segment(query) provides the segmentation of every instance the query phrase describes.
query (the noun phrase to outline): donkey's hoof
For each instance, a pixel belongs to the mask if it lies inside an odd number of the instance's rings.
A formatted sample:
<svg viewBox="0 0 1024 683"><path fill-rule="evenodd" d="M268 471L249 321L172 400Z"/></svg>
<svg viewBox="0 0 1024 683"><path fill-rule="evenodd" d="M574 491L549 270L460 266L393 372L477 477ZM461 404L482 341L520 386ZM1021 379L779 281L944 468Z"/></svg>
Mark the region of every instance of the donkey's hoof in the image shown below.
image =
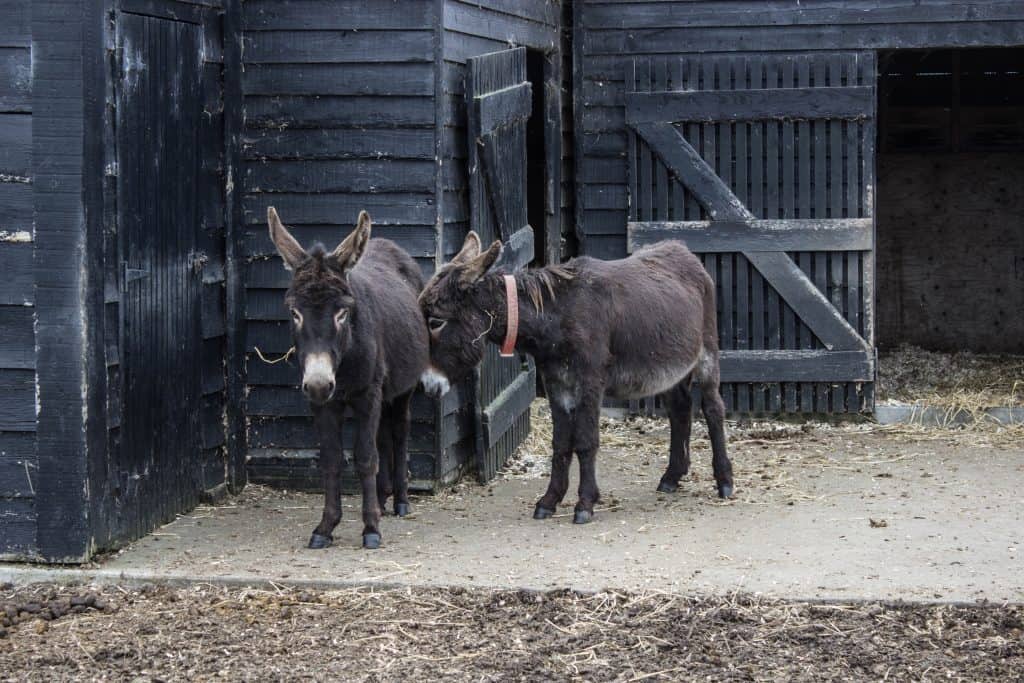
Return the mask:
<svg viewBox="0 0 1024 683"><path fill-rule="evenodd" d="M396 516L401 517L405 517L411 513L411 507L409 503L397 503L397 501L394 505L394 512Z"/></svg>
<svg viewBox="0 0 1024 683"><path fill-rule="evenodd" d="M536 520L542 520L550 518L553 516L555 511L538 505L536 505L533 517Z"/></svg>
<svg viewBox="0 0 1024 683"><path fill-rule="evenodd" d="M577 510L574 514L573 524L586 524L592 521L593 517L593 512L586 510Z"/></svg>
<svg viewBox="0 0 1024 683"><path fill-rule="evenodd" d="M673 483L669 481L662 479L657 488L657 492L664 493L674 493L679 489L678 484Z"/></svg>
<svg viewBox="0 0 1024 683"><path fill-rule="evenodd" d="M308 546L311 549L322 549L331 546L333 542L333 536L319 534L314 532L311 536Z"/></svg>
<svg viewBox="0 0 1024 683"><path fill-rule="evenodd" d="M381 535L378 533L363 533L363 548L368 549L379 549L381 542Z"/></svg>
<svg viewBox="0 0 1024 683"><path fill-rule="evenodd" d="M728 499L732 497L733 493L733 486L730 484L718 484L718 494L720 498L724 499Z"/></svg>

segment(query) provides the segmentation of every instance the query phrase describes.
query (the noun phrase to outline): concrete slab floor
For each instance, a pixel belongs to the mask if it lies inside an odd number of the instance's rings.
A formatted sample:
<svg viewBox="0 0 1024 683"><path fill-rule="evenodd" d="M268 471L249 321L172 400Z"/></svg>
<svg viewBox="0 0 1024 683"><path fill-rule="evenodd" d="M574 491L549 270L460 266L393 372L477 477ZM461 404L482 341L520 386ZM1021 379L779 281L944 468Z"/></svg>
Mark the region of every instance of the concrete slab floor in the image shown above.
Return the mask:
<svg viewBox="0 0 1024 683"><path fill-rule="evenodd" d="M593 524L572 525L575 484L556 518L541 522L531 519L533 505L546 486L545 464L530 455L489 487L468 483L439 496L416 498L412 517L383 519L384 546L376 552L360 549L359 497L345 497L344 519L335 532L335 546L316 552L303 547L320 516L321 497L254 487L224 505L197 509L102 562L103 574L151 575L165 578L222 577L237 581L273 581L322 584L358 582L498 587L657 590L691 593L753 592L788 598L1024 601L1024 444L945 431L898 435L873 427L817 427L779 438L740 438L730 443L737 484L736 499L724 503L715 498L707 440L694 441L692 474L675 495L654 492L667 460L667 424L639 429L650 448L608 447L599 456L598 471L603 500Z"/></svg>

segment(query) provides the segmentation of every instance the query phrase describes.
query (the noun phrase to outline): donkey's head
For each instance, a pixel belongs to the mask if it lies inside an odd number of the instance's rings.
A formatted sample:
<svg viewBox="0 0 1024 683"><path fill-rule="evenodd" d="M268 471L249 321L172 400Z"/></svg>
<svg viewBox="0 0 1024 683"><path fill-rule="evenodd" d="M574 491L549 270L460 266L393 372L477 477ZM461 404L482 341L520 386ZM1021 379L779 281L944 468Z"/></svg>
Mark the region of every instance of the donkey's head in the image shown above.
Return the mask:
<svg viewBox="0 0 1024 683"><path fill-rule="evenodd" d="M431 367L423 378L424 387L430 393L436 395L445 393L452 382L458 381L482 361L488 334L495 322L495 302L490 300L490 291L482 291L481 279L500 256L502 248L500 241L496 241L485 251L481 251L480 239L475 232L469 232L460 252L434 275L424 288L419 301L429 326L431 345Z"/></svg>
<svg viewBox="0 0 1024 683"><path fill-rule="evenodd" d="M356 229L329 253L318 243L307 252L282 224L274 208L270 207L267 212L270 235L288 270L293 271L293 278L284 300L290 310L293 341L303 373L302 391L313 404L325 404L334 394L336 384L335 376L341 360L352 343L351 323L355 319L357 302L349 285L349 274L365 250L371 231L370 216L364 211L360 213Z"/></svg>

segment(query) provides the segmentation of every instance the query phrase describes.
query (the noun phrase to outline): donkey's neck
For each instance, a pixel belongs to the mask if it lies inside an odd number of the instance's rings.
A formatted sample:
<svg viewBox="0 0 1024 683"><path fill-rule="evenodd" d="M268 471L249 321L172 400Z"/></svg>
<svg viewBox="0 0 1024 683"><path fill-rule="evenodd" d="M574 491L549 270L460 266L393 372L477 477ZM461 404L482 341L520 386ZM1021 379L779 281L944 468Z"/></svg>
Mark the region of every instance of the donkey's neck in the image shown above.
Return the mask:
<svg viewBox="0 0 1024 683"><path fill-rule="evenodd" d="M558 302L552 293L559 274L546 273L547 268L531 271L522 271L515 273L519 315L519 321L516 345L518 351L536 355L540 348L549 346L554 340L552 336L558 334L558 326L556 322L559 317ZM501 346L508 332L508 302L503 274L490 274L481 279L478 290L480 307L491 317L490 327L486 334L488 341Z"/></svg>

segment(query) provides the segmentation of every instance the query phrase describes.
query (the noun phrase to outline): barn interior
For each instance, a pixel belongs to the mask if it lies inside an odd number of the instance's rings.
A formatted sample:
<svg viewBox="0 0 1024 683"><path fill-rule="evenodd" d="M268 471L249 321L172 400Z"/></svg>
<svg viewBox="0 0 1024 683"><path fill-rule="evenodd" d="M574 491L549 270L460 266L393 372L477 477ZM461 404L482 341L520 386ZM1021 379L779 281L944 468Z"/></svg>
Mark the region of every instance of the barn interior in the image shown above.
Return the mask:
<svg viewBox="0 0 1024 683"><path fill-rule="evenodd" d="M880 53L877 169L876 328L877 344L883 350L909 344L933 351L964 351L1000 353L1024 353L1024 228L1024 48L900 50Z"/></svg>

